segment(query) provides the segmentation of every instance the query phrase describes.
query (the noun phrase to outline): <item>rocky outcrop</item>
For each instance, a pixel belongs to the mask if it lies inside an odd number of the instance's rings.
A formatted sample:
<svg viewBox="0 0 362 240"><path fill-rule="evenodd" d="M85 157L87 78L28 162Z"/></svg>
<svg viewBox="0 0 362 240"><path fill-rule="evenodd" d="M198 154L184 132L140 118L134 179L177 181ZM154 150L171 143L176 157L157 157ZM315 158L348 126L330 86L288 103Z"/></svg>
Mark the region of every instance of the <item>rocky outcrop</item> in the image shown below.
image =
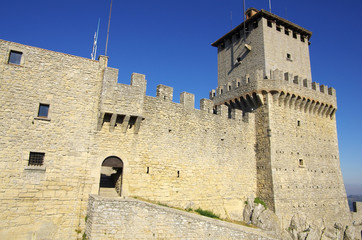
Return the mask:
<svg viewBox="0 0 362 240"><path fill-rule="evenodd" d="M247 223L255 226L264 230L273 231L283 240L359 240L359 238L355 238L355 231L353 226L347 226L340 223L336 223L332 226L327 226L322 218L320 223L310 222L303 213L299 213L293 216L287 229L281 229L279 220L275 213L270 210L265 208L261 203L255 203L254 197L249 197L243 212L243 220Z"/></svg>
<svg viewBox="0 0 362 240"><path fill-rule="evenodd" d="M277 234L280 235L280 222L278 218L275 213L270 210L265 208L262 204L253 202L256 200L252 197L249 197L243 213L243 218L244 222L254 225L264 230L273 231Z"/></svg>

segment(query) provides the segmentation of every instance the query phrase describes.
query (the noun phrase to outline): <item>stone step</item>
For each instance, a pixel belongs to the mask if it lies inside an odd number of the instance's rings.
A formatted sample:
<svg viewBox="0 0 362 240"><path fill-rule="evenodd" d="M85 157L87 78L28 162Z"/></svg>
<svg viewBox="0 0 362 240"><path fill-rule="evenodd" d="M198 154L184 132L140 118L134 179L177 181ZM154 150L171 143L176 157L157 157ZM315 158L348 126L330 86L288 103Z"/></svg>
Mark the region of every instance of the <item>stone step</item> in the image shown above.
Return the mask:
<svg viewBox="0 0 362 240"><path fill-rule="evenodd" d="M99 191L99 195L103 197L119 197L118 193L117 193L115 188L109 188L101 187Z"/></svg>

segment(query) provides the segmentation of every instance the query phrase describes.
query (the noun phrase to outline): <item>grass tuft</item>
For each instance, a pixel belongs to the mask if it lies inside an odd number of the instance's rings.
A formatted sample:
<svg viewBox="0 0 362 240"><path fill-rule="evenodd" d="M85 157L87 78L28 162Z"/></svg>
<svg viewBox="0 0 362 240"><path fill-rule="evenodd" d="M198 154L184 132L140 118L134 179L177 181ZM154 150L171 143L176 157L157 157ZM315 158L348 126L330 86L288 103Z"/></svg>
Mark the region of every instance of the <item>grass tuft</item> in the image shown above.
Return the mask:
<svg viewBox="0 0 362 240"><path fill-rule="evenodd" d="M195 212L199 213L201 215L213 218L220 219L219 215L217 215L211 211L207 210L204 210L200 208L196 209Z"/></svg>

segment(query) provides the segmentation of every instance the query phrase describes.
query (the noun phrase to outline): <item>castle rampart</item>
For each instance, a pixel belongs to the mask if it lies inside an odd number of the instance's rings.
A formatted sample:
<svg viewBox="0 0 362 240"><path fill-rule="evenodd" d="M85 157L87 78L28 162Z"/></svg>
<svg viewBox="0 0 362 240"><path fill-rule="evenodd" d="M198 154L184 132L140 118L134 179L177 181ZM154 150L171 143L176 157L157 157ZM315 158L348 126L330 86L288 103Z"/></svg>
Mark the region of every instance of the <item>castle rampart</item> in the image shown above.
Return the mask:
<svg viewBox="0 0 362 240"><path fill-rule="evenodd" d="M350 224L352 218L349 212L340 168L335 114L337 106L335 89L311 81L308 43L311 32L264 10L254 10L254 15L213 44L218 48L218 89L210 91L210 99L200 99L200 109L195 109L195 96L187 92L180 93L180 103L173 102L173 87L162 85L157 86L156 97L146 95L147 80L144 74L132 73L130 85L118 83L118 69L108 67L108 57L102 55L97 61L0 40L0 100L3 106L0 110L0 169L2 181L0 185L0 220L0 239L75 239L84 229L86 218L86 207L90 194L112 193L124 197L136 197L179 208L210 210L224 218L241 221L247 198L253 195L263 200L283 230L288 229L299 214L304 214L320 230L326 225ZM122 212L116 222L131 220L122 224L132 225L137 214L129 214L134 211L141 212L147 220L145 225L154 224L148 221L153 214L167 225L154 228L160 236L166 236L185 227L184 220L196 223L192 233L210 228L216 239L221 236L215 229L239 236L255 236L254 232L235 231L224 224L214 224L137 201L124 200L120 206L112 203L111 209L98 197L90 196L89 207L97 207L98 219L113 213L113 209ZM107 210L102 217L99 209ZM172 221L175 216L183 221ZM160 234L163 227L167 234ZM269 236L260 233L261 238Z"/></svg>

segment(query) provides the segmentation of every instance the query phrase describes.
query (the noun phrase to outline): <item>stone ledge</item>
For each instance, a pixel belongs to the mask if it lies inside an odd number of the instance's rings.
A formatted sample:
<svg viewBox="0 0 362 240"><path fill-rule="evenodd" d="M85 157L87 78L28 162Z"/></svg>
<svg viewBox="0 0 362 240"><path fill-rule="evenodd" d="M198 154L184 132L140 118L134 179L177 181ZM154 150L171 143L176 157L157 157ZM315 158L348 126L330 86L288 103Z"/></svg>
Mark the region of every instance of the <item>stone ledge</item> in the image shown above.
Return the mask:
<svg viewBox="0 0 362 240"><path fill-rule="evenodd" d="M46 171L46 167L44 166L28 166L24 168L24 170L31 171L37 171L44 172Z"/></svg>

